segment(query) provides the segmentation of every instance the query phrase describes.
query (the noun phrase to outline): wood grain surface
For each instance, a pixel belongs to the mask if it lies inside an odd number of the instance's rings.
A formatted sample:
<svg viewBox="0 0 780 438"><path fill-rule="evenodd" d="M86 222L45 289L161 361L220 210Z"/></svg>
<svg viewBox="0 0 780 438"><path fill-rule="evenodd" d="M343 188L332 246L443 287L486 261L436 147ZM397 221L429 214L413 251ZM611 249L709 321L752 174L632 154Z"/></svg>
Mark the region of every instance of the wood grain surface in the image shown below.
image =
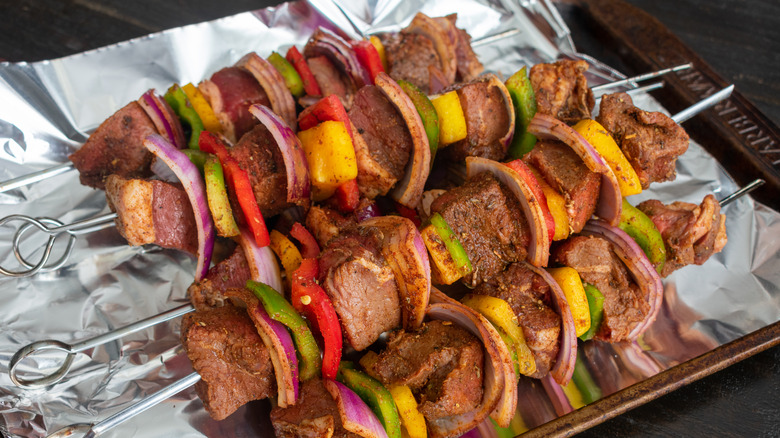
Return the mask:
<svg viewBox="0 0 780 438"><path fill-rule="evenodd" d="M36 61L55 58L111 44L173 27L209 20L271 5L277 2L245 0L162 0L104 0L52 0L22 1L0 0L0 57L10 61ZM672 436L713 437L733 436L756 437L780 436L780 347L775 347L584 432L580 436ZM763 0L626 0L648 12L667 27L761 110L774 123L780 125L780 2ZM590 47L589 53L620 68L620 53L615 53L587 36L587 27L577 21L577 12L567 18L579 44Z"/></svg>

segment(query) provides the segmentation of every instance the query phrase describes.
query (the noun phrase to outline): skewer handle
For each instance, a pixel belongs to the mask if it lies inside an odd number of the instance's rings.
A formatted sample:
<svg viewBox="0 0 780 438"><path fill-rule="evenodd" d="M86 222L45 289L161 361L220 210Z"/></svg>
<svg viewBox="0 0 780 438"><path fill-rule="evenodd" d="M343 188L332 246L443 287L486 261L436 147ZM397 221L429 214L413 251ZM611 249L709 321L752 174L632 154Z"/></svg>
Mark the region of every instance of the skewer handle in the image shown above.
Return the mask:
<svg viewBox="0 0 780 438"><path fill-rule="evenodd" d="M671 117L673 121L679 124L689 119L705 109L709 108L726 99L730 96L734 89L734 85L731 85L717 92L680 112Z"/></svg>
<svg viewBox="0 0 780 438"><path fill-rule="evenodd" d="M73 361L75 354L115 340L136 332L194 311L194 307L190 304L186 304L126 326L72 345L54 340L45 340L32 343L22 348L14 355L9 363L9 376L14 384L20 387L31 389L42 388L59 382L68 372ZM52 373L36 379L25 379L18 375L17 368L22 360L34 354L49 350L56 350L68 353L62 365Z"/></svg>
<svg viewBox="0 0 780 438"><path fill-rule="evenodd" d="M12 179L0 183L0 193L4 192L40 181L62 174L73 169L73 162L66 162L41 171L35 172Z"/></svg>

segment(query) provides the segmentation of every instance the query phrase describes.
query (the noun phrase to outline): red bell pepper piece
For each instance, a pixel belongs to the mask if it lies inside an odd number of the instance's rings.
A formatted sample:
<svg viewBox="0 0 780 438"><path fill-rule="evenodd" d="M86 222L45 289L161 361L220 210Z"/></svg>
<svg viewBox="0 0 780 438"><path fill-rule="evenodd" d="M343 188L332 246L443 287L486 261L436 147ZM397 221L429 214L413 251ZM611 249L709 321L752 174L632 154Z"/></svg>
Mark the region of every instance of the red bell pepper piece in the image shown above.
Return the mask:
<svg viewBox="0 0 780 438"><path fill-rule="evenodd" d="M357 208L359 201L359 187L355 178L339 185L334 195L336 200L338 209L343 213L351 213Z"/></svg>
<svg viewBox="0 0 780 438"><path fill-rule="evenodd" d="M291 228L290 235L298 241L302 247L300 252L303 258L317 258L320 253L320 249L316 240L313 236L304 226L297 222Z"/></svg>
<svg viewBox="0 0 780 438"><path fill-rule="evenodd" d="M199 146L202 151L216 155L220 161L227 179L227 183L231 191L235 194L245 218L258 246L263 247L270 244L270 237L261 212L257 203L248 173L240 167L237 161L229 154L226 143L219 135L204 130L199 137Z"/></svg>
<svg viewBox="0 0 780 438"><path fill-rule="evenodd" d="M305 316L322 336L323 345L322 378L335 379L337 374L342 352L342 333L340 323L332 303L322 287L317 284L316 279L318 272L318 261L314 258L306 258L302 262L300 267L293 272L291 282L291 299L294 308Z"/></svg>
<svg viewBox="0 0 780 438"><path fill-rule="evenodd" d="M325 121L335 121L344 123L354 144L354 140L350 128L351 122L341 101L336 95L329 95L316 103L308 107L302 111L298 118L299 129L303 131L314 127Z"/></svg>
<svg viewBox="0 0 780 438"><path fill-rule="evenodd" d="M295 46L292 46L288 51L285 58L291 63L301 78L306 94L310 96L320 96L322 93L318 84L305 59Z"/></svg>
<svg viewBox="0 0 780 438"><path fill-rule="evenodd" d="M358 60L369 73L373 82L378 74L385 71L380 56L375 47L370 41L366 40L352 42L352 48L357 56Z"/></svg>
<svg viewBox="0 0 780 438"><path fill-rule="evenodd" d="M405 206L397 202L395 202L396 209L400 215L406 218L411 220L415 225L418 229L421 226L422 222L416 210Z"/></svg>
<svg viewBox="0 0 780 438"><path fill-rule="evenodd" d="M547 204L547 199L541 187L529 167L520 158L504 164L517 172L530 188L541 206L544 218L547 225L549 241L552 242L555 232L555 222Z"/></svg>

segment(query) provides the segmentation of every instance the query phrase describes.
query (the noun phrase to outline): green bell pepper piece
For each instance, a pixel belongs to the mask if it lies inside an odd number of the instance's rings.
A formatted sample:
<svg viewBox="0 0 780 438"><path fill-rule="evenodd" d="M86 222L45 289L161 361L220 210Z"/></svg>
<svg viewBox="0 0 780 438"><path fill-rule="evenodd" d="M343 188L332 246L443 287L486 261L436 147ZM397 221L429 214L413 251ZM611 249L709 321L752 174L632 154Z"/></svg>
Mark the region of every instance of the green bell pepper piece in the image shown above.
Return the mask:
<svg viewBox="0 0 780 438"><path fill-rule="evenodd" d="M589 310L591 318L591 325L588 331L579 337L583 341L592 339L598 330L603 318L603 309L604 295L594 286L587 283L583 283L588 302Z"/></svg>
<svg viewBox="0 0 780 438"><path fill-rule="evenodd" d="M203 174L206 160L209 158L210 154L203 152L199 150L189 149L181 150L189 159L199 170Z"/></svg>
<svg viewBox="0 0 780 438"><path fill-rule="evenodd" d="M619 228L628 234L640 246L656 269L659 274L662 272L666 259L666 250L663 238L661 234L653 222L644 212L633 206L624 198L623 201Z"/></svg>
<svg viewBox="0 0 780 438"><path fill-rule="evenodd" d="M443 217L438 213L434 213L430 218L430 222L435 228L437 233L444 243L451 255L460 273L465 276L472 272L472 266L467 253Z"/></svg>
<svg viewBox="0 0 780 438"><path fill-rule="evenodd" d="M422 120L425 131L428 138L431 152L431 166L433 166L433 160L438 149L439 139L439 117L433 104L426 94L413 84L404 80L399 80L398 84L411 100L420 116Z"/></svg>
<svg viewBox="0 0 780 438"><path fill-rule="evenodd" d="M400 419L395 403L389 391L377 380L360 371L342 366L339 371L339 381L344 384L356 393L362 400L366 402L382 423L389 438L402 438Z"/></svg>
<svg viewBox="0 0 780 438"><path fill-rule="evenodd" d="M231 237L236 236L241 233L235 221L228 197L225 182L223 170L221 164L216 156L210 156L204 164L204 178L206 187L207 201L218 235L225 237Z"/></svg>
<svg viewBox="0 0 780 438"><path fill-rule="evenodd" d="M174 84L165 93L164 98L180 119L185 130L185 134L188 138L188 148L194 150L199 150L199 141L200 133L205 129L200 117L190 103L185 93L178 84Z"/></svg>
<svg viewBox="0 0 780 438"><path fill-rule="evenodd" d="M272 52L268 59L268 60L282 76L284 78L285 84L293 96L298 97L302 96L304 92L304 87L302 79L295 68L283 56L276 52Z"/></svg>
<svg viewBox="0 0 780 438"><path fill-rule="evenodd" d="M270 317L284 325L290 330L299 358L299 376L301 381L305 381L317 376L321 368L321 360L320 351L315 339L303 318L296 312L292 306L282 295L266 284L249 280L245 286L262 302L263 306Z"/></svg>
<svg viewBox="0 0 780 438"><path fill-rule="evenodd" d="M580 355L578 353L575 363L574 371L572 376L572 380L581 393L584 403L589 404L594 402L602 398L602 392L598 385L597 385L588 371Z"/></svg>
<svg viewBox="0 0 780 438"><path fill-rule="evenodd" d="M514 159L520 158L530 151L534 146L536 142L536 137L528 132L527 128L537 109L534 91L532 87L528 76L526 67L524 67L514 74L507 80L505 84L512 100L515 111L515 132L508 151L510 156Z"/></svg>

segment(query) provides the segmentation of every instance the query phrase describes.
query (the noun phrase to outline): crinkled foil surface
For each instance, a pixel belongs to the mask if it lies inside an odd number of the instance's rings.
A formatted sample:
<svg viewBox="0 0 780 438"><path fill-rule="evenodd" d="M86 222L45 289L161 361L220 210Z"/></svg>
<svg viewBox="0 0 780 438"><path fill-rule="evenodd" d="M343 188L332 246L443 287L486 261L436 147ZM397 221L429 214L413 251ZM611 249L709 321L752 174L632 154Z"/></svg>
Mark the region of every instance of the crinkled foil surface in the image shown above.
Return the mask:
<svg viewBox="0 0 780 438"><path fill-rule="evenodd" d="M61 269L22 279L0 277L0 428L9 436L40 437L72 423L95 423L193 372L178 342L179 323L177 319L75 355L70 374L59 384L40 390L22 390L13 385L8 374L9 359L20 347L46 338L75 343L186 303L186 289L193 280L194 260L180 253L153 247L128 247L113 227L79 237L72 255ZM195 83L253 50L264 57L293 45L302 46L317 25L337 26L353 38L358 35L333 3L321 0L310 3L298 2L172 30L69 57L31 64L0 64L0 181L62 163L104 119L151 87L163 91L173 83ZM725 250L703 265L684 268L665 280L666 298L661 314L639 345L586 344L579 352L592 370L604 396L780 319L780 214L745 197L725 208L729 240ZM520 29L519 35L477 47L477 52L487 69L505 77L525 65L576 55L566 27L548 2L496 0L371 1L341 1L361 32L392 31L407 25L418 10L434 16L458 12L458 23L476 39L510 29ZM220 423L210 419L192 389L184 391L106 434L118 437L220 437L273 436L268 417L269 401L251 403ZM0 194L0 217L16 214L56 218L66 223L108 212L103 193L79 185L76 172L69 172L46 181ZM721 199L738 188L733 181L700 146L693 144L679 161L677 181L661 184L629 200L634 204L648 198L699 202L709 192ZM29 375L55 370L65 355L49 353L24 361L21 368ZM0 227L0 263L6 268L19 269L10 247L17 222ZM621 75L592 59L590 82L595 85ZM641 108L663 110L651 97L643 96L635 99ZM545 398L537 383L523 383L527 396ZM551 415L524 416L528 426L551 419ZM43 239L28 233L27 245L41 244ZM28 248L24 253L31 262L41 254Z"/></svg>

